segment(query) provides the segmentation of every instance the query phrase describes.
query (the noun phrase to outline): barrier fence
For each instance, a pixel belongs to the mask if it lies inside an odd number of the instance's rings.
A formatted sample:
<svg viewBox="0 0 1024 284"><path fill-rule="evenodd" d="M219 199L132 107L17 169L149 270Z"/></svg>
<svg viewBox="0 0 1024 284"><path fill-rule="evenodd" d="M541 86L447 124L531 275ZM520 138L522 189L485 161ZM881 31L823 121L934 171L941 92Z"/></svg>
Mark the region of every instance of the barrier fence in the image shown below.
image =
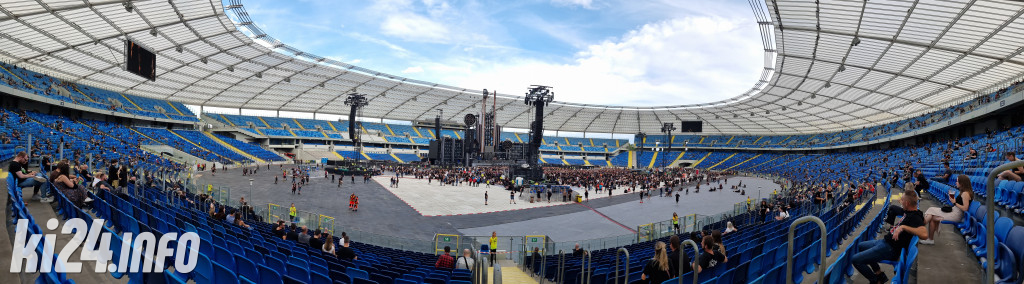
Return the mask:
<svg viewBox="0 0 1024 284"><path fill-rule="evenodd" d="M497 257L503 257L525 266L523 260L537 248L542 255L559 251L572 251L576 244L588 251L620 247L640 242L658 239L677 233L694 231L704 227L758 208L760 201L752 198L750 206L744 201L734 204L733 210L710 216L695 214L680 216L678 230L671 219L641 225L637 227L637 233L578 241L555 242L545 235L525 236L499 236ZM490 236L461 236L457 234L436 234L432 240L413 239L373 233L347 228L337 228L334 217L296 209L295 217L291 217L289 207L276 204L269 203L264 206L255 206L255 214L270 224L282 220L312 229L318 228L333 235L339 236L344 232L354 241L402 250L436 254L442 252L444 246L449 246L454 254L458 255L462 249L469 249L487 258L491 252L481 250L483 245L488 245ZM232 196L240 196L229 187L201 183L199 179L190 179L185 183L187 191L198 194L205 193L210 195L212 199L226 205L238 208L241 204L239 200L233 200ZM751 175L778 181L784 188L777 193L784 194L794 189L787 188L788 181L770 175ZM775 197L770 195L765 198Z"/></svg>

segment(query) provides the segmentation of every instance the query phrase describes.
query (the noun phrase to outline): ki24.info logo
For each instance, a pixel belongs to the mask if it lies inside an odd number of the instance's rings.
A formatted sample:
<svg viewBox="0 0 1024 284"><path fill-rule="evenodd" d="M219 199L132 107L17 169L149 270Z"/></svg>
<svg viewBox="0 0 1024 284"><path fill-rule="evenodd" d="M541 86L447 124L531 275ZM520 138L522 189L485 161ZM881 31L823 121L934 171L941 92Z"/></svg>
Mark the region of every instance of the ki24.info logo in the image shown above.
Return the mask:
<svg viewBox="0 0 1024 284"><path fill-rule="evenodd" d="M132 232L125 232L119 237L104 229L105 219L94 219L90 226L83 219L75 218L66 221L60 232L65 235L73 235L54 258L57 234L28 234L29 224L28 219L18 219L10 269L10 273L47 273L51 272L64 273L82 273L82 262L68 260L81 246L80 260L95 262L95 273L117 272L122 273L162 273L165 266L165 259L173 256L175 271L182 273L190 273L197 265L200 242L199 235L193 232L163 234L158 241L151 232L142 232L135 236ZM59 224L58 219L51 219L45 224L49 230L56 230ZM177 242L175 247L168 247L171 242ZM112 238L121 242L112 244ZM111 245L115 246L113 251Z"/></svg>

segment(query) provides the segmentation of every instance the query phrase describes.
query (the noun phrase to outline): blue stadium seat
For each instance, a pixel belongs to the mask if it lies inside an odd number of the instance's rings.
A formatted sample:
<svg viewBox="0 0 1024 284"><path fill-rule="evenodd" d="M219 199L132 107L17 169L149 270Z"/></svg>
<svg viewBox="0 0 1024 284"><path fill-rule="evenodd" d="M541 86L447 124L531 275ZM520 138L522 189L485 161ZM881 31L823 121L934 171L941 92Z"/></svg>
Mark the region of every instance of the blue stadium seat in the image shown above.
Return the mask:
<svg viewBox="0 0 1024 284"><path fill-rule="evenodd" d="M304 267L298 265L294 263L287 263L287 272L285 275L304 282L308 283L310 278L308 270Z"/></svg>
<svg viewBox="0 0 1024 284"><path fill-rule="evenodd" d="M307 281L303 281L299 279L294 278L286 275L282 277L284 284L308 284L308 282Z"/></svg>
<svg viewBox="0 0 1024 284"><path fill-rule="evenodd" d="M343 272L336 270L330 270L329 272L329 276L333 281L347 283L351 283L352 281L350 277L346 274Z"/></svg>
<svg viewBox="0 0 1024 284"><path fill-rule="evenodd" d="M359 269L351 267L347 267L346 274L354 280L355 279L369 279L369 275L366 271Z"/></svg>
<svg viewBox="0 0 1024 284"><path fill-rule="evenodd" d="M258 280L259 278L259 271L255 263L253 263L250 259L237 254L234 255L238 275L245 277L251 280L253 279Z"/></svg>
<svg viewBox="0 0 1024 284"><path fill-rule="evenodd" d="M259 283L267 284L266 283L278 284L282 283L282 277L275 269L268 267L264 265L259 265Z"/></svg>
<svg viewBox="0 0 1024 284"><path fill-rule="evenodd" d="M216 283L239 284L236 273L232 270L218 263L213 263L214 277L215 281L210 283Z"/></svg>
<svg viewBox="0 0 1024 284"><path fill-rule="evenodd" d="M193 271L195 274L194 278L197 284L215 283L215 277L213 269L213 264L209 258L203 253L199 253L199 259L195 268Z"/></svg>
<svg viewBox="0 0 1024 284"><path fill-rule="evenodd" d="M332 279L329 277L320 273L311 273L310 276L310 284L329 284L333 283Z"/></svg>

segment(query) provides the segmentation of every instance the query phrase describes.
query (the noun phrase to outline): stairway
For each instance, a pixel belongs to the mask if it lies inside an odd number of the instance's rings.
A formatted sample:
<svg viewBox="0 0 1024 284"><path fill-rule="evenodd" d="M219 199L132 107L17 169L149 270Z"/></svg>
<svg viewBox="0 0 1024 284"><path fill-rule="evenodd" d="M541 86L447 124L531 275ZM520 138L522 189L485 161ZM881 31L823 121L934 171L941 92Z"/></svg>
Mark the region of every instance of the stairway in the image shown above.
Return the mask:
<svg viewBox="0 0 1024 284"><path fill-rule="evenodd" d="M539 281L528 273L520 269L515 262L508 260L498 260L497 263L499 264L501 271L501 283L539 283ZM488 267L488 276L487 283L493 283L493 267Z"/></svg>
<svg viewBox="0 0 1024 284"><path fill-rule="evenodd" d="M726 161L730 159L736 155L738 153L734 153L729 156L716 164L712 166L707 168L709 170L714 168L720 165Z"/></svg>
<svg viewBox="0 0 1024 284"><path fill-rule="evenodd" d="M232 161L232 160L218 153L205 148L198 144L180 135L173 130L169 129L167 131L172 134L179 137L181 139L188 142L198 148L206 151L211 153L224 160L228 161Z"/></svg>
<svg viewBox="0 0 1024 284"><path fill-rule="evenodd" d="M205 135L223 146L244 156L258 163L266 163L266 161L260 159L225 142L218 137L208 132L201 132Z"/></svg>

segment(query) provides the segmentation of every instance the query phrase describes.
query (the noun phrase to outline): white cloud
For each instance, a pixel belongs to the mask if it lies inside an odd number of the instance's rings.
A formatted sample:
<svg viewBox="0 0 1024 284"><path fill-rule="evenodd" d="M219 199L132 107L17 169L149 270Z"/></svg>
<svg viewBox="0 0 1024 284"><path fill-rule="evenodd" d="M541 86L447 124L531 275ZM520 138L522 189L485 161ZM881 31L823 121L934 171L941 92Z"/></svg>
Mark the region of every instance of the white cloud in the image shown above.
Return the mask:
<svg viewBox="0 0 1024 284"><path fill-rule="evenodd" d="M558 5L578 6L589 9L592 9L593 0L551 0L552 3Z"/></svg>
<svg viewBox="0 0 1024 284"><path fill-rule="evenodd" d="M380 27L383 34L393 36L412 41L437 42L441 42L448 37L449 29L440 23L423 16L412 13L399 13L401 14L390 15L382 22Z"/></svg>
<svg viewBox="0 0 1024 284"><path fill-rule="evenodd" d="M404 74L417 73L421 73L425 70L421 67L419 66L415 66L413 67L409 67L400 72Z"/></svg>
<svg viewBox="0 0 1024 284"><path fill-rule="evenodd" d="M497 89L501 93L521 95L529 84L541 84L555 86L556 100L582 103L624 105L671 105L717 101L737 96L751 88L759 76L762 68L763 57L756 26L745 19L731 19L712 17L690 17L647 24L619 38L587 46L577 53L573 62L566 64L555 64L534 59L515 58L498 62L461 58L446 60L444 64L424 64L427 76L438 76L436 80L461 87Z"/></svg>

